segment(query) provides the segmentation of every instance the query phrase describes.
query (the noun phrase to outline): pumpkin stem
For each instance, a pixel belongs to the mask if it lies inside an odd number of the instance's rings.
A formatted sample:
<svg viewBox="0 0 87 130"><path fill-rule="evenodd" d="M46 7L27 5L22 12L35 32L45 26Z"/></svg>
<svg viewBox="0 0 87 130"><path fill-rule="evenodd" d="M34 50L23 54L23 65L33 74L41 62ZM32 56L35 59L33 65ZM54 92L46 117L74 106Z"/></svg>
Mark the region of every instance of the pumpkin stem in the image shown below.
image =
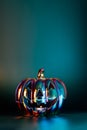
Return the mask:
<svg viewBox="0 0 87 130"><path fill-rule="evenodd" d="M37 77L41 79L44 79L44 69L42 67L38 72L38 73Z"/></svg>

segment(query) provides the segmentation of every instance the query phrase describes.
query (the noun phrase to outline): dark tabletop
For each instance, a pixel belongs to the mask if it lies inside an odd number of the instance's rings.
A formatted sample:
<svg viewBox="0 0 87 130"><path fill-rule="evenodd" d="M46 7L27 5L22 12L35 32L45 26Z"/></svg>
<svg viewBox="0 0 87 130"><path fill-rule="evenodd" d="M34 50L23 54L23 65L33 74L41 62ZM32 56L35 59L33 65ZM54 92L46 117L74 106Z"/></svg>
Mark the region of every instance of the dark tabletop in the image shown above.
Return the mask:
<svg viewBox="0 0 87 130"><path fill-rule="evenodd" d="M15 116L1 116L0 119L0 130L59 130L57 129L62 130L87 130L87 113L71 113L66 114L60 114L56 116L48 117L35 117L29 118L31 117Z"/></svg>

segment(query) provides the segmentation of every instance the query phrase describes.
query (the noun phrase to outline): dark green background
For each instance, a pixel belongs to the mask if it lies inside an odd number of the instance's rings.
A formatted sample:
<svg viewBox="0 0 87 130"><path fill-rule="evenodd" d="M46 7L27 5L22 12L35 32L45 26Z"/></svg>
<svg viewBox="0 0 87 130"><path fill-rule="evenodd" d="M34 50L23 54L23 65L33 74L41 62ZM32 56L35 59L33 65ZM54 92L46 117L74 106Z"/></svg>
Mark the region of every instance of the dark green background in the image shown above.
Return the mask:
<svg viewBox="0 0 87 130"><path fill-rule="evenodd" d="M45 77L57 77L63 80L67 87L68 95L66 100L62 109L66 111L87 111L87 5L86 0L0 0L0 105L0 113L6 113L13 112L14 114L15 108L15 90L18 83L23 79L27 77L36 77L37 75L38 69L43 67L45 70Z"/></svg>

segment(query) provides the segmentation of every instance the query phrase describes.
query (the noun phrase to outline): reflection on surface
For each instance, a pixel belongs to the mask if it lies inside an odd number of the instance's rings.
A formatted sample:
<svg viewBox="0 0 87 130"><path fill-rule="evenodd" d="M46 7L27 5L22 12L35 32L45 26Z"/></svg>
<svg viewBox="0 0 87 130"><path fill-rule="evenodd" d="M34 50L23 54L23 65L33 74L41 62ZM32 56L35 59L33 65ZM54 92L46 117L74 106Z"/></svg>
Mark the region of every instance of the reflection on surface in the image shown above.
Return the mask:
<svg viewBox="0 0 87 130"><path fill-rule="evenodd" d="M32 117L32 118L20 116L14 117L0 117L0 130L3 130L1 129L5 130L9 129L10 130L58 130L56 129L63 130L83 130L81 129L87 130L87 113L82 113L78 114L74 113L76 114L63 114L58 116L52 117Z"/></svg>

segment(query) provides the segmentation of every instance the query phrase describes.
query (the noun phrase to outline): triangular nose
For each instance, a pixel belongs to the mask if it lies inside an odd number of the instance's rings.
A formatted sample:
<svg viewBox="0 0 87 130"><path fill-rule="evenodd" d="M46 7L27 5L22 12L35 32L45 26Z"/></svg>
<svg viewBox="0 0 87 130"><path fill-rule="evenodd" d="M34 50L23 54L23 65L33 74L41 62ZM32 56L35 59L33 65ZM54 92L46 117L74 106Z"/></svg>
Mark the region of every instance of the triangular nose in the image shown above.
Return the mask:
<svg viewBox="0 0 87 130"><path fill-rule="evenodd" d="M41 98L43 95L42 91L40 90L38 90L36 97L39 98Z"/></svg>

